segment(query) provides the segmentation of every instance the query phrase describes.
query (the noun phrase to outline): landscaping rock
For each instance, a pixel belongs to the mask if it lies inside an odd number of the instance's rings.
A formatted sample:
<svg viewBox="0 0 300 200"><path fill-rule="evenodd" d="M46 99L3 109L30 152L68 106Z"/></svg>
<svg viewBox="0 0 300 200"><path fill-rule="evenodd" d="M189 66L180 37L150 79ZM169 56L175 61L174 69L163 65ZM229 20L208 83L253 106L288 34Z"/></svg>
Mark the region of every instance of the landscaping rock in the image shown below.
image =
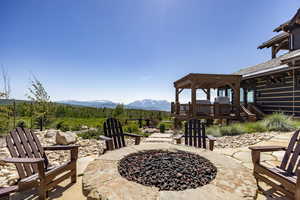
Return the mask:
<svg viewBox="0 0 300 200"><path fill-rule="evenodd" d="M84 129L89 129L89 127L85 125L83 125L82 124L81 129L86 130Z"/></svg>
<svg viewBox="0 0 300 200"><path fill-rule="evenodd" d="M45 138L53 138L55 135L56 137L56 135L58 131L57 130L53 130L52 129L48 130L45 134Z"/></svg>
<svg viewBox="0 0 300 200"><path fill-rule="evenodd" d="M144 133L148 133L153 134L151 133L156 133L160 132L159 129L153 128L146 128L141 131Z"/></svg>
<svg viewBox="0 0 300 200"><path fill-rule="evenodd" d="M56 144L61 145L67 145L75 143L77 141L77 137L75 133L71 132L62 132L58 131L56 134Z"/></svg>

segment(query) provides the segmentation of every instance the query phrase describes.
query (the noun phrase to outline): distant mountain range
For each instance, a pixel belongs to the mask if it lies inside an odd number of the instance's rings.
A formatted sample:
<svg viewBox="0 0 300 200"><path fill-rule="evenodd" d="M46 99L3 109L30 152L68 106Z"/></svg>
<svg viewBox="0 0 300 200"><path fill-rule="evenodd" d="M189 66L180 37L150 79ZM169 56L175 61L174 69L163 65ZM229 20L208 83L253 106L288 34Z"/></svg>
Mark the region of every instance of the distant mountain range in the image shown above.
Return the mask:
<svg viewBox="0 0 300 200"><path fill-rule="evenodd" d="M124 105L126 108L135 109L153 110L170 111L170 102L169 102L165 100L161 100L143 99L145 100L140 100L129 103ZM119 103L114 102L106 100L85 101L69 100L64 100L62 101L55 101L58 103L68 104L71 105L84 106L102 108L115 108Z"/></svg>

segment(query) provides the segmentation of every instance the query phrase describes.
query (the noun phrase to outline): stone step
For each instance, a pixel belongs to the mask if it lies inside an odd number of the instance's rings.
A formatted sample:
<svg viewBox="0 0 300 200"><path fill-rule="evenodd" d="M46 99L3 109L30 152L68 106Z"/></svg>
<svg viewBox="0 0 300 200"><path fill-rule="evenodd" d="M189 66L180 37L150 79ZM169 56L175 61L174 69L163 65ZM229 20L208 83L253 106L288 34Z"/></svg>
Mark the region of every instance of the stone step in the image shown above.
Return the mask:
<svg viewBox="0 0 300 200"><path fill-rule="evenodd" d="M171 138L152 138L150 137L146 139L143 141L148 143L149 142L163 142L172 143L173 139Z"/></svg>
<svg viewBox="0 0 300 200"><path fill-rule="evenodd" d="M172 138L173 135L171 134L157 133L155 133L151 135L150 134L149 138Z"/></svg>

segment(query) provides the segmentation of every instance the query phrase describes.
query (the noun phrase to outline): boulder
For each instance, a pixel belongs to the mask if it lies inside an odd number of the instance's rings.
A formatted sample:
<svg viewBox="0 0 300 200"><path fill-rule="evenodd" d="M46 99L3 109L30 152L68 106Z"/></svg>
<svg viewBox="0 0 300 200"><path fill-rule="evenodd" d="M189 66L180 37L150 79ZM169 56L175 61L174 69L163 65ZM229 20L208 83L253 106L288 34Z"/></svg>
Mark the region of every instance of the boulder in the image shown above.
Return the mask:
<svg viewBox="0 0 300 200"><path fill-rule="evenodd" d="M71 132L67 131L69 132L62 132L58 131L56 134L56 144L61 145L66 145L75 143L77 141L77 137L75 133Z"/></svg>
<svg viewBox="0 0 300 200"><path fill-rule="evenodd" d="M51 130L51 129L47 131L44 136L46 138L51 138L55 136L56 136L56 135L58 131L56 130Z"/></svg>
<svg viewBox="0 0 300 200"><path fill-rule="evenodd" d="M83 125L82 124L81 129L86 130L84 129L89 129L89 127L85 125Z"/></svg>

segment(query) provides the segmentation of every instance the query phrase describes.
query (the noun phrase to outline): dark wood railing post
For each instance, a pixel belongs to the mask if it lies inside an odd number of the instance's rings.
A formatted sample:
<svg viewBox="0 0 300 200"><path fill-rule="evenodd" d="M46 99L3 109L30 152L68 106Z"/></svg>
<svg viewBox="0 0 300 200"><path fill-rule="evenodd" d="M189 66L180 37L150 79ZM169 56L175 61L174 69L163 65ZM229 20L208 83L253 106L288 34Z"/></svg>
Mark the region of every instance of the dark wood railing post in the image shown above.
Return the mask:
<svg viewBox="0 0 300 200"><path fill-rule="evenodd" d="M179 113L180 115L180 104L178 103L176 103L176 108L175 108L177 116Z"/></svg>
<svg viewBox="0 0 300 200"><path fill-rule="evenodd" d="M196 89L195 85L192 85L192 93L191 97L192 107L192 116L196 116Z"/></svg>

